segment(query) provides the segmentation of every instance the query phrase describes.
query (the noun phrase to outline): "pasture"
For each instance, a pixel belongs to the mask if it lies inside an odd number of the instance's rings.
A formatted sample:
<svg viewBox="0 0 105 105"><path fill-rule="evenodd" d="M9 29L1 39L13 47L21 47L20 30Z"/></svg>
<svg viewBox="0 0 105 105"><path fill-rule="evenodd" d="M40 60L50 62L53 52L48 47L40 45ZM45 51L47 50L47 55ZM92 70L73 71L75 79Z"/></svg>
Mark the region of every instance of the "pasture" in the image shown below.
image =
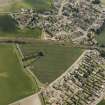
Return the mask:
<svg viewBox="0 0 105 105"><path fill-rule="evenodd" d="M34 80L33 77L32 77L25 72L23 68L19 62L18 57L16 53L15 46L11 45L0 45L0 105L7 105L11 103L27 96L31 95L37 91L37 88Z"/></svg>
<svg viewBox="0 0 105 105"><path fill-rule="evenodd" d="M51 83L53 81L63 73L72 65L81 54L84 51L78 48L67 48L63 46L59 46L54 44L50 44L49 46L49 44L35 43L36 44L26 45L20 45L21 50L24 56L25 57L30 56L34 54L37 54L37 52L42 52L43 54L43 56L41 57L35 57L31 59L29 59L31 60L27 62L31 64L29 66L30 68L30 69L42 83L48 83L46 82Z"/></svg>

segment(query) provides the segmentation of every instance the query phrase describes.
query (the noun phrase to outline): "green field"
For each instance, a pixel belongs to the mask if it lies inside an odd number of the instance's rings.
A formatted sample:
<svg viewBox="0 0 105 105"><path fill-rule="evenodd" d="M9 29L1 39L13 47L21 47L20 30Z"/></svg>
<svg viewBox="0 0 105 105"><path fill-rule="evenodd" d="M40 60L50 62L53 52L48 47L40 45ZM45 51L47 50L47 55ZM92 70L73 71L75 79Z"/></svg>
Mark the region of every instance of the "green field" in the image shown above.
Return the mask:
<svg viewBox="0 0 105 105"><path fill-rule="evenodd" d="M24 2L30 4L33 8L37 8L36 9L41 11L50 9L50 8L52 4L52 0L24 0Z"/></svg>
<svg viewBox="0 0 105 105"><path fill-rule="evenodd" d="M10 16L6 15L1 15L0 18L0 37L36 37L34 38L39 37L40 37L41 33L41 30L39 28L31 29L25 28L27 29L21 30L17 28L15 20L13 20Z"/></svg>
<svg viewBox="0 0 105 105"><path fill-rule="evenodd" d="M105 46L105 28L100 34L96 35L96 38L99 44L104 44Z"/></svg>
<svg viewBox="0 0 105 105"><path fill-rule="evenodd" d="M20 1L16 0L18 1L14 0L10 0L8 5L6 7L5 4L3 8L3 5L0 9L0 11L16 11L17 9L24 8L35 8L39 11L49 10L51 8L52 4L52 0L22 0Z"/></svg>
<svg viewBox="0 0 105 105"><path fill-rule="evenodd" d="M105 100L103 100L98 104L96 105L105 105Z"/></svg>
<svg viewBox="0 0 105 105"><path fill-rule="evenodd" d="M30 95L36 92L37 90L35 83L35 82L31 76L26 74L26 72L24 72L22 67L19 62L16 52L15 46L11 45L0 45L0 105L8 105L8 104L18 100L22 98Z"/></svg>
<svg viewBox="0 0 105 105"><path fill-rule="evenodd" d="M25 57L36 53L39 51L42 51L44 54L45 55L39 58L40 59L33 58L33 61L30 67L32 68L30 68L32 71L42 83L46 83L46 82L50 83L51 82L61 75L61 74L67 70L67 68L71 66L74 62L81 54L84 51L78 48L68 48L61 46L59 46L54 44L50 45L46 44L37 43L34 45L21 45L20 47L23 53L23 54Z"/></svg>
<svg viewBox="0 0 105 105"><path fill-rule="evenodd" d="M102 3L105 4L105 0L101 0Z"/></svg>

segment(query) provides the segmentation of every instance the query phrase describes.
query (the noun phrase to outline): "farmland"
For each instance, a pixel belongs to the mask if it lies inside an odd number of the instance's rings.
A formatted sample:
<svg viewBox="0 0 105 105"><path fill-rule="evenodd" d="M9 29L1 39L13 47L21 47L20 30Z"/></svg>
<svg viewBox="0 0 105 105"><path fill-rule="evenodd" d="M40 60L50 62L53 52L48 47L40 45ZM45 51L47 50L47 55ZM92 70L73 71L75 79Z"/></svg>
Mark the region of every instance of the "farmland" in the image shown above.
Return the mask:
<svg viewBox="0 0 105 105"><path fill-rule="evenodd" d="M25 97L31 95L37 91L37 89L35 83L35 82L31 76L26 74L27 73L23 71L23 67L20 65L17 55L16 56L15 46L11 45L0 45L0 105L6 105L13 102Z"/></svg>
<svg viewBox="0 0 105 105"><path fill-rule="evenodd" d="M41 33L41 30L39 28L31 29L25 28L27 29L21 30L17 28L15 20L13 20L10 16L6 15L0 15L0 36L3 37L40 37Z"/></svg>
<svg viewBox="0 0 105 105"><path fill-rule="evenodd" d="M42 83L46 83L47 82L49 83L53 81L54 80L64 72L68 69L67 68L71 66L74 62L81 54L84 51L78 48L68 48L61 46L60 47L54 44L49 45L49 44L36 43L32 45L21 45L20 47L24 56L25 57L30 56L37 53L38 52L42 51L44 56L43 56L39 58L33 58L32 64L31 64L30 68L32 71Z"/></svg>

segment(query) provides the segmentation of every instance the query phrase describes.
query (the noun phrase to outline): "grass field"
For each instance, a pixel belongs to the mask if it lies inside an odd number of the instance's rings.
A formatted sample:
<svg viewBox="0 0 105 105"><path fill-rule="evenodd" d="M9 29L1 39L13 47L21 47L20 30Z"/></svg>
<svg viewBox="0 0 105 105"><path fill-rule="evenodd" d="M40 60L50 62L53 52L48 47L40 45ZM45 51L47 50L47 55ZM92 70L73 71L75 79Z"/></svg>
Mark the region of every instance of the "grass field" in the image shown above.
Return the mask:
<svg viewBox="0 0 105 105"><path fill-rule="evenodd" d="M44 54L45 55L39 58L40 59L35 60L36 58L33 59L33 63L31 64L30 68L32 71L42 83L46 83L46 82L50 83L51 82L61 75L61 74L67 70L67 68L71 66L74 62L81 54L84 51L78 48L66 48L62 46L62 47L57 46L57 45L52 44L52 45L37 43L34 45L24 45L20 46L21 50L22 50L23 54L25 57L36 53L39 51L42 51Z"/></svg>
<svg viewBox="0 0 105 105"><path fill-rule="evenodd" d="M105 4L105 0L101 0L102 3Z"/></svg>
<svg viewBox="0 0 105 105"><path fill-rule="evenodd" d="M14 46L10 45L0 45L0 105L8 105L8 104L18 100L22 98L32 94L36 92L34 91L38 91L37 90L34 80L23 71L23 69L20 64L16 54Z"/></svg>
<svg viewBox="0 0 105 105"><path fill-rule="evenodd" d="M8 4L8 5L5 6L5 4L3 8L3 6L0 7L0 11L16 11L17 9L24 8L35 8L40 11L42 11L50 9L50 8L52 4L52 0L10 0Z"/></svg>
<svg viewBox="0 0 105 105"><path fill-rule="evenodd" d="M27 28L23 30L21 30L17 28L15 20L13 20L10 16L6 15L1 15L0 18L0 36L3 37L36 37L34 38L39 37L40 37L41 33L41 30L37 28L33 29L29 29Z"/></svg>
<svg viewBox="0 0 105 105"><path fill-rule="evenodd" d="M100 34L96 35L96 38L99 44L104 44L105 46L105 28Z"/></svg>
<svg viewBox="0 0 105 105"><path fill-rule="evenodd" d="M105 105L105 100L103 100L98 104L96 105Z"/></svg>
<svg viewBox="0 0 105 105"><path fill-rule="evenodd" d="M50 9L50 8L52 4L52 0L24 0L24 2L30 4L33 8L37 8L36 9L41 11Z"/></svg>

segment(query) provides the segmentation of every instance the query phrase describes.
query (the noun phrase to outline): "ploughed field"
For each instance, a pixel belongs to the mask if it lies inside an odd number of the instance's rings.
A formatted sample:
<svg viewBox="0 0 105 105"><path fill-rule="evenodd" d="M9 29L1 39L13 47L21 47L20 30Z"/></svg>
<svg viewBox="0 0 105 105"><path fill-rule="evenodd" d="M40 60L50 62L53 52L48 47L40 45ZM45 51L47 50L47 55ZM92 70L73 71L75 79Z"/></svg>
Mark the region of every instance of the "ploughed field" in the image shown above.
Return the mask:
<svg viewBox="0 0 105 105"><path fill-rule="evenodd" d="M25 71L19 62L18 57L16 53L16 51L15 46L11 45L0 45L0 105L7 105L11 103L27 96L31 95L37 91L37 86L36 88L35 82L32 77L25 72L23 71Z"/></svg>
<svg viewBox="0 0 105 105"><path fill-rule="evenodd" d="M45 83L51 83L53 81L68 69L77 59L81 54L84 51L78 48L68 48L63 46L59 46L54 44L36 43L35 44L27 45L20 45L20 48L22 52L25 59L23 60L25 68L26 67L30 67L30 69L37 77L40 81L40 82Z"/></svg>
<svg viewBox="0 0 105 105"><path fill-rule="evenodd" d="M21 30L17 28L17 24L15 20L13 20L10 16L6 15L0 15L0 37L40 37L41 33L41 30L39 28L31 29L27 28L23 30Z"/></svg>

